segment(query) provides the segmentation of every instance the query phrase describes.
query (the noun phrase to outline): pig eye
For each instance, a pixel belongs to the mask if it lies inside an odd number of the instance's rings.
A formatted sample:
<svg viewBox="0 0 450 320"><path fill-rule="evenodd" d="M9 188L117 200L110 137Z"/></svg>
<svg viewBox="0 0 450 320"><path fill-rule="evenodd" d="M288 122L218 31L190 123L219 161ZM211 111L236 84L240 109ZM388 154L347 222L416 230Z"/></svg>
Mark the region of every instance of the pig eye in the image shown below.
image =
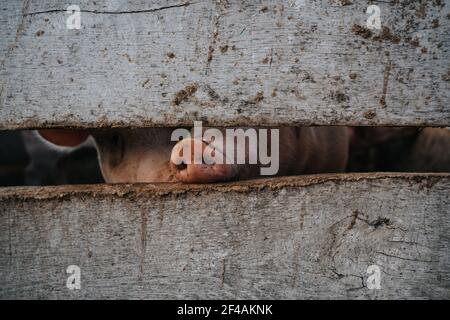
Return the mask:
<svg viewBox="0 0 450 320"><path fill-rule="evenodd" d="M123 136L118 132L116 132L111 135L110 139L110 143L111 151L109 162L112 167L114 167L120 164L121 163L124 156L125 150L124 151L125 145L124 146Z"/></svg>

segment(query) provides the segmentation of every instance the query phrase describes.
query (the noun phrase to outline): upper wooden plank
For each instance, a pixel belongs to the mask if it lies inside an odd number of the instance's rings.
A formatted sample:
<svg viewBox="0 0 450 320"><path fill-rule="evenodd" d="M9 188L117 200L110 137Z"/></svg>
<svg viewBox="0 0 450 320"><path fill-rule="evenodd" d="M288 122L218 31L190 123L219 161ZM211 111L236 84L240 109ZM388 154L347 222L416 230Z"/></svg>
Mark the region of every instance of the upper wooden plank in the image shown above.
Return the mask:
<svg viewBox="0 0 450 320"><path fill-rule="evenodd" d="M210 125L278 125L308 124L327 125L421 125L450 126L450 53L450 2L440 0L420 1L298 0L251 1L233 0L184 2L167 0L147 1L98 1L12 0L0 2L0 128L7 129L47 126L103 127L110 126L168 126L191 125L193 120L201 120ZM372 3L381 8L382 31L371 31L366 28L367 8ZM69 15L66 10L72 3L81 7L81 30L69 30L65 24Z"/></svg>

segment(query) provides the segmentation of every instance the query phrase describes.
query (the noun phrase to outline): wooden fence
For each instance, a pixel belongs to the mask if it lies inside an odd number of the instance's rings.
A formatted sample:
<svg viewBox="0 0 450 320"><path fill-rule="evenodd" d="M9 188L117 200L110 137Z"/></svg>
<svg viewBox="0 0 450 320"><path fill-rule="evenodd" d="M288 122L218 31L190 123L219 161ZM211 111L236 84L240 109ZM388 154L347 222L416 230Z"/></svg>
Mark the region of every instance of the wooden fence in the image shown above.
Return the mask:
<svg viewBox="0 0 450 320"><path fill-rule="evenodd" d="M446 1L421 1L299 0L247 1L236 0L200 1L88 1L14 0L0 2L0 130L52 127L144 127L192 125L193 120L203 120L205 125L367 125L450 126L450 3ZM450 174L389 174L377 173L294 177L215 185L108 185L0 188L0 298L362 298L367 299L450 298ZM367 28L367 6L374 4L380 8L381 30ZM79 266L81 289L67 288L68 266ZM69 5L79 5L81 29L69 29L67 23L73 13L65 11Z"/></svg>

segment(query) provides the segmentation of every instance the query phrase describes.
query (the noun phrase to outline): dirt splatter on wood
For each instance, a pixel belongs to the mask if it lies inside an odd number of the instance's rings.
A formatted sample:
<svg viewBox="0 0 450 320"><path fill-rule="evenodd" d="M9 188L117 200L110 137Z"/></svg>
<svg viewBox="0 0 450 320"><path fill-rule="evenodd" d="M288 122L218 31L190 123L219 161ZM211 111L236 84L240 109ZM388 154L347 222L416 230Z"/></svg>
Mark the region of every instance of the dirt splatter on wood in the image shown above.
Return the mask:
<svg viewBox="0 0 450 320"><path fill-rule="evenodd" d="M383 89L382 96L380 100L380 103L383 108L386 107L386 96L387 92L390 73L392 66L390 61L389 61L385 68L384 73L383 85Z"/></svg>
<svg viewBox="0 0 450 320"><path fill-rule="evenodd" d="M437 18L433 20L431 25L433 29L438 28L439 26L439 18L438 20Z"/></svg>
<svg viewBox="0 0 450 320"><path fill-rule="evenodd" d="M193 194L216 192L226 193L228 192L249 194L263 190L279 190L285 188L295 188L332 183L337 184L364 181L379 181L389 179L395 179L399 181L406 181L425 184L430 188L440 181L447 181L450 177L450 173L348 173L344 174L323 174L267 178L225 183L201 184L190 184L172 183L118 184L70 185L38 187L3 187L0 196L1 201L13 199L17 201L28 200L47 200L58 199L63 200L75 196L100 198L111 196L134 199L142 197L146 198L163 197L170 195L175 196L188 193ZM430 180L434 184L429 184Z"/></svg>
<svg viewBox="0 0 450 320"><path fill-rule="evenodd" d="M229 48L229 46L227 45L223 45L225 46L221 46L220 49L221 53L223 54L227 52Z"/></svg>
<svg viewBox="0 0 450 320"><path fill-rule="evenodd" d="M262 101L264 98L264 93L262 92L258 92L253 100L255 102L253 103L258 103Z"/></svg>
<svg viewBox="0 0 450 320"><path fill-rule="evenodd" d="M333 4L340 6L346 6L351 5L353 4L351 0L331 0L330 3Z"/></svg>
<svg viewBox="0 0 450 320"><path fill-rule="evenodd" d="M347 228L347 230L350 230L355 226L357 219L359 215L359 211L357 210L353 210L352 214L352 218L350 224Z"/></svg>
<svg viewBox="0 0 450 320"><path fill-rule="evenodd" d="M349 97L343 93L338 91L333 91L331 94L332 99L339 103L343 103L349 101Z"/></svg>
<svg viewBox="0 0 450 320"><path fill-rule="evenodd" d="M215 90L208 85L205 85L204 88L206 91L209 97L213 100L220 100L220 97Z"/></svg>
<svg viewBox="0 0 450 320"><path fill-rule="evenodd" d="M373 32L369 29L366 27L361 26L356 24L354 24L352 28L352 32L357 35L360 36L365 39L369 39L373 34Z"/></svg>
<svg viewBox="0 0 450 320"><path fill-rule="evenodd" d="M196 84L192 84L185 87L185 88L176 93L176 94L173 100L173 104L177 106L181 104L183 102L187 100L193 95L194 95L198 88Z"/></svg>
<svg viewBox="0 0 450 320"><path fill-rule="evenodd" d="M375 118L376 114L377 113L373 110L369 110L365 112L364 112L363 116L365 116L363 117L367 119L371 119Z"/></svg>
<svg viewBox="0 0 450 320"><path fill-rule="evenodd" d="M426 18L427 14L427 10L426 12L427 6L427 1L423 1L418 7L416 10L416 17L422 19Z"/></svg>
<svg viewBox="0 0 450 320"><path fill-rule="evenodd" d="M209 63L211 62L213 58L214 48L211 46L209 46L208 49L207 58L207 62Z"/></svg>
<svg viewBox="0 0 450 320"><path fill-rule="evenodd" d="M129 54L127 53L123 54L122 53L122 57L125 57L129 63L132 63L133 62Z"/></svg>
<svg viewBox="0 0 450 320"><path fill-rule="evenodd" d="M272 97L276 97L277 95L277 89L273 89L272 93L271 94Z"/></svg>
<svg viewBox="0 0 450 320"><path fill-rule="evenodd" d="M400 43L401 39L401 37L393 33L392 32L389 27L383 26L381 31L380 34L374 37L373 36L373 40L378 41L389 41L395 44L396 44Z"/></svg>
<svg viewBox="0 0 450 320"><path fill-rule="evenodd" d="M144 88L145 88L145 86L149 83L150 79L146 79L142 84L141 86Z"/></svg>
<svg viewBox="0 0 450 320"><path fill-rule="evenodd" d="M420 43L418 39L416 38L412 38L408 40L408 42L411 46L416 48L420 46Z"/></svg>
<svg viewBox="0 0 450 320"><path fill-rule="evenodd" d="M441 77L443 81L448 81L446 82L450 81L450 66L446 74L442 75L442 77Z"/></svg>

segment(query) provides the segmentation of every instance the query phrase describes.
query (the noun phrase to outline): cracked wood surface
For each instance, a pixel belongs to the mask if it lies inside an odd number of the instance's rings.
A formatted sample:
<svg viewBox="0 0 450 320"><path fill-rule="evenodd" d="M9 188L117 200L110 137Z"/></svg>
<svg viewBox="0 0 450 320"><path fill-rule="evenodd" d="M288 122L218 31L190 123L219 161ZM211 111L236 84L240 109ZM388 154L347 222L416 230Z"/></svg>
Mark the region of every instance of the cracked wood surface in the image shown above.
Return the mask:
<svg viewBox="0 0 450 320"><path fill-rule="evenodd" d="M317 298L405 299L450 298L450 174L345 174L279 178L238 183L198 186L166 185L102 185L35 188L31 187L7 188L0 195L0 298ZM81 268L81 290L72 291L66 288L66 267L74 264ZM381 290L367 289L367 268L374 263L381 268Z"/></svg>
<svg viewBox="0 0 450 320"><path fill-rule="evenodd" d="M293 124L392 125L418 125L449 126L450 71L449 67L450 1L341 1L327 0L243 1L239 0L199 1L94 1L13 0L0 2L0 128L7 129L46 126L102 127L115 126L168 126L191 125L193 120L201 120L210 125L289 125ZM365 28L367 17L366 10L369 4L376 4L381 8L382 30L373 32ZM82 30L68 30L65 23L69 15L65 11L69 4L78 4L81 9Z"/></svg>

